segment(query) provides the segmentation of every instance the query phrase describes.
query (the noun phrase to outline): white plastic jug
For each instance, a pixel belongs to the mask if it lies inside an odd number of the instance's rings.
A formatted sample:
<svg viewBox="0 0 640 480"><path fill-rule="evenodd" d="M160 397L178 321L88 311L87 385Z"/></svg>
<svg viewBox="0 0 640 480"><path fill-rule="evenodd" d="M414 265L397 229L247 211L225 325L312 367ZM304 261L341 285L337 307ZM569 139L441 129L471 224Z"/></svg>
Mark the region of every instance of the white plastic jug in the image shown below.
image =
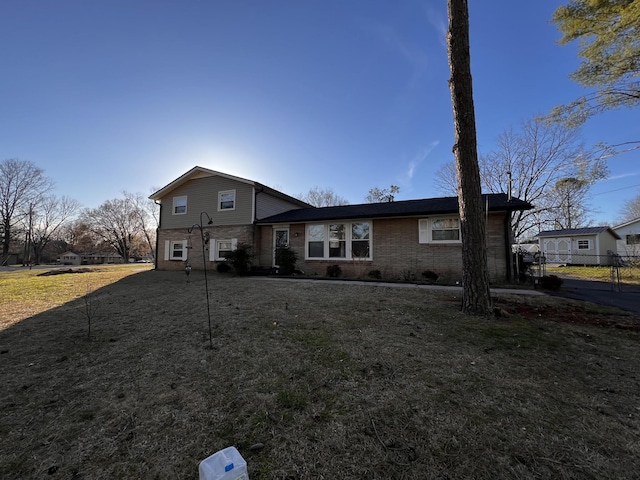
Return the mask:
<svg viewBox="0 0 640 480"><path fill-rule="evenodd" d="M232 446L219 451L199 463L199 480L248 480L247 464L236 448Z"/></svg>

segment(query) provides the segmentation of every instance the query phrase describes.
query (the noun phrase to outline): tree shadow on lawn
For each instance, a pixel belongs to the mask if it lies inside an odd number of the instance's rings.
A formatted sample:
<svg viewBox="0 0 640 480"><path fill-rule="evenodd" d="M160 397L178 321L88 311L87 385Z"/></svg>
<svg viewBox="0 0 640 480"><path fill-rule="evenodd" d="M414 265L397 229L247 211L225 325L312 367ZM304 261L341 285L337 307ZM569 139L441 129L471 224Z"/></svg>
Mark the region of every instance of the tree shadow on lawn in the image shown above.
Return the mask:
<svg viewBox="0 0 640 480"><path fill-rule="evenodd" d="M373 286L274 282L212 274L209 282L215 348L210 349L203 275L193 271L188 284L183 273L151 271L130 276L90 294L90 301L98 305L92 320L92 341L87 340L86 297L26 319L0 332L0 367L3 373L0 428L0 477L11 478L196 478L198 462L228 445L236 445L248 463L250 479L360 478L633 478L640 469L638 433L639 381L638 337L634 332L554 321L563 305L551 302L546 317L529 317L515 307L533 301L538 309L555 299L505 297L502 305L512 315L507 319L489 320L462 316L449 294ZM597 312L629 323L631 317Z"/></svg>

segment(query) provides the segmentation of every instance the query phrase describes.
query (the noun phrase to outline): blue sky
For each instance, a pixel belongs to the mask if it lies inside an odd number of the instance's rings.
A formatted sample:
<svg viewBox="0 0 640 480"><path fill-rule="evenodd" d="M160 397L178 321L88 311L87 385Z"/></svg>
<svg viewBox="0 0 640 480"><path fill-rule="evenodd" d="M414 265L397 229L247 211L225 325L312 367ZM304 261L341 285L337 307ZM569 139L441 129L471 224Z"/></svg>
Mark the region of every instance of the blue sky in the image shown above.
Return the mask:
<svg viewBox="0 0 640 480"><path fill-rule="evenodd" d="M453 131L445 37L447 23L446 0L250 0L172 1L118 0L90 1L0 0L0 112L0 159L17 158L33 161L55 180L58 195L69 195L91 209L128 191L149 194L152 187L161 187L196 165L255 180L296 196L315 186L330 188L352 203L362 203L370 187L401 186L398 200L439 196L433 174L452 157ZM487 0L470 3L471 48L479 153L491 151L498 133L577 97L584 91L567 77L579 65L575 46L558 46L559 34L549 18L562 1ZM640 192L640 150L608 159L611 177L593 187L596 223L615 223L622 202ZM626 142L640 139L639 111L619 110L591 120L582 130L585 144Z"/></svg>

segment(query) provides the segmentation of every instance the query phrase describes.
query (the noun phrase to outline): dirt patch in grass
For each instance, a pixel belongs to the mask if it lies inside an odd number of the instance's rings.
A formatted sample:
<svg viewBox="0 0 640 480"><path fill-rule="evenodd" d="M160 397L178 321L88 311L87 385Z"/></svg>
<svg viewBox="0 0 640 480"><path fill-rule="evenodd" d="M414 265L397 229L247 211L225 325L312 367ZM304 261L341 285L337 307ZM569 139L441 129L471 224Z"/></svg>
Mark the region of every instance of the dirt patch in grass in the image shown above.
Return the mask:
<svg viewBox="0 0 640 480"><path fill-rule="evenodd" d="M235 445L248 462L250 479L570 478L634 478L640 470L640 364L637 331L597 327L589 321L567 323L561 319L574 310L584 319L596 316L623 323L637 324L637 317L557 298L506 296L495 299L511 316L492 320L465 317L459 313L459 301L449 293L370 285L295 283L212 274L209 279L214 349L210 349L203 274L192 271L190 284L180 272L147 272L127 277L85 294L100 305L93 318L92 341L87 340L84 296L39 314L12 322L0 333L0 369L4 373L0 399L0 478L197 478L197 462L228 445Z"/></svg>
<svg viewBox="0 0 640 480"><path fill-rule="evenodd" d="M538 297L529 298L499 297L495 301L496 305L513 315L531 320L540 319L546 319L556 322L580 325L588 325L607 328L617 328L639 333L640 329L640 323L637 315L627 314L615 308L601 307L583 302L564 299L556 299L546 298L542 300Z"/></svg>
<svg viewBox="0 0 640 480"><path fill-rule="evenodd" d="M89 272L96 271L95 269L87 268L82 268L74 269L68 268L70 269L56 269L48 270L44 272L37 274L37 276L49 276L53 275L72 274L88 273Z"/></svg>

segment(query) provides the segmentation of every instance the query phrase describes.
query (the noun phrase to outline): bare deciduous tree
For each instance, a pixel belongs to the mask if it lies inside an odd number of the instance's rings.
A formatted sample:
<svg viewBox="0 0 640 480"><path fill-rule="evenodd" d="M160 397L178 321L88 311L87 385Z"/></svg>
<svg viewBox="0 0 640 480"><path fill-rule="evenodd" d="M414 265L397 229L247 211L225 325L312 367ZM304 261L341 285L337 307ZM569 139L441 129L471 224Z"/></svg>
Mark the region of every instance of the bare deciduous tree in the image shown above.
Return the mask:
<svg viewBox="0 0 640 480"><path fill-rule="evenodd" d="M127 262L132 244L135 242L137 237L142 235L142 228L134 205L126 199L115 199L106 201L98 208L86 210L82 216L82 221L103 241L111 247Z"/></svg>
<svg viewBox="0 0 640 480"><path fill-rule="evenodd" d="M630 199L625 200L622 208L620 211L621 219L621 223L623 223L640 218L640 193L634 197Z"/></svg>
<svg viewBox="0 0 640 480"><path fill-rule="evenodd" d="M365 198L366 203L377 203L390 202L394 201L396 194L400 191L400 187L394 185L390 185L390 187L382 189L375 187L369 190L368 194Z"/></svg>
<svg viewBox="0 0 640 480"><path fill-rule="evenodd" d="M2 255L3 259L9 252L11 242L15 236L14 227L24 219L24 213L30 211L53 186L52 180L45 176L43 170L30 161L15 159L8 159L0 162L0 232L2 236Z"/></svg>
<svg viewBox="0 0 640 480"><path fill-rule="evenodd" d="M435 173L435 186L438 191L447 196L453 196L457 195L458 189L458 184L455 158L443 164Z"/></svg>
<svg viewBox="0 0 640 480"><path fill-rule="evenodd" d="M42 253L48 244L67 222L80 211L80 202L65 196L60 198L53 196L46 196L39 202L34 210L30 223L31 225L29 230L31 242L34 254L34 262L39 265Z"/></svg>
<svg viewBox="0 0 640 480"><path fill-rule="evenodd" d="M485 218L482 202L480 176L478 163L475 118L470 60L468 5L466 0L448 0L449 25L447 39L448 53L451 76L449 83L452 100L455 135L454 153L458 176L458 198L462 237L463 285L462 311L468 314L493 315L492 302L489 287L485 231Z"/></svg>
<svg viewBox="0 0 640 480"><path fill-rule="evenodd" d="M322 207L346 205L350 202L335 193L332 188L322 188L315 186L306 193L297 195L297 198L307 203L316 207Z"/></svg>
<svg viewBox="0 0 640 480"><path fill-rule="evenodd" d="M159 207L151 200L140 193L130 193L125 191L123 193L127 201L131 204L133 213L137 218L144 239L151 255L155 258L155 247L156 231L158 227L158 215Z"/></svg>
<svg viewBox="0 0 640 480"><path fill-rule="evenodd" d="M536 233L542 228L554 228L559 223L566 223L561 210L557 208L557 184L564 179L573 178L579 181L581 189L575 191L576 196L579 192L582 199L586 198L590 186L596 181L606 177L607 169L604 157L586 150L582 144L579 130L557 123L548 123L538 118L521 123L519 131L509 128L498 135L496 149L480 158L480 173L483 190L492 193L508 193L510 187L513 196L533 204L536 209L515 212L512 221L512 228L516 237L523 237L530 233ZM438 184L442 190L449 192L456 179L452 177L450 164L445 164L436 174ZM585 217L589 210L585 210Z"/></svg>

